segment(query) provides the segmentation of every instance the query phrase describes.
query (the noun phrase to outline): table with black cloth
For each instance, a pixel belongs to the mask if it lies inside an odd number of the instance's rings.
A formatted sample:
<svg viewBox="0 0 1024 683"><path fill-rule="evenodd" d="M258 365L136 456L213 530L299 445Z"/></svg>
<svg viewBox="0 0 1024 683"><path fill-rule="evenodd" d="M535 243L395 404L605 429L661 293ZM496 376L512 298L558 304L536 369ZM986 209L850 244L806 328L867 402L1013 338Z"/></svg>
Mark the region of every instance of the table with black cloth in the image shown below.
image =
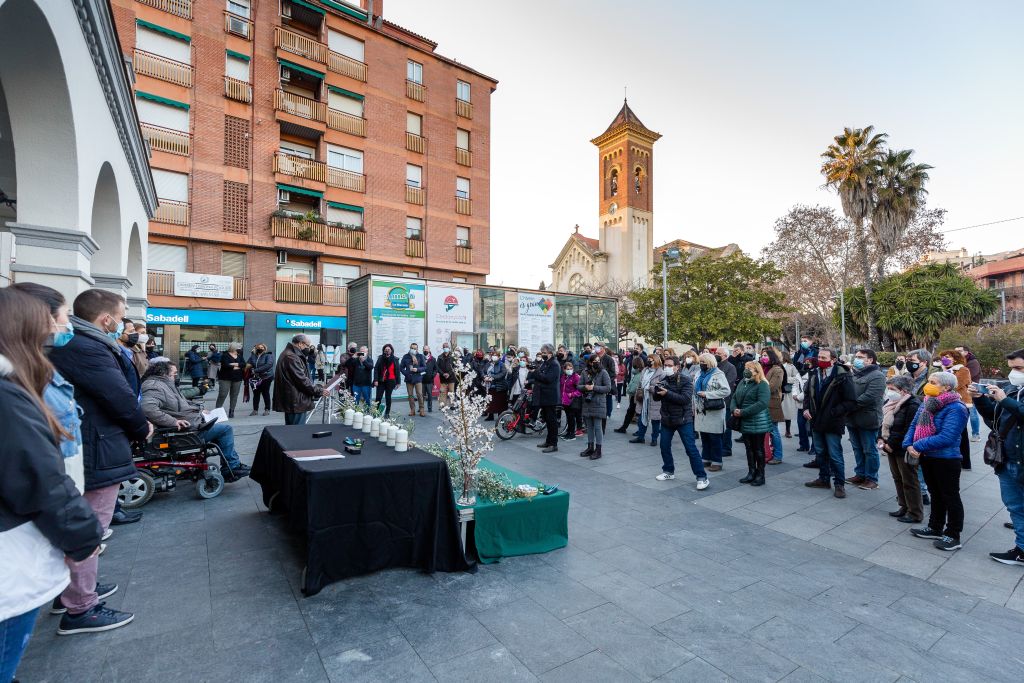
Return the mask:
<svg viewBox="0 0 1024 683"><path fill-rule="evenodd" d="M447 466L443 460L416 448L400 453L361 432L340 424L266 427L261 435L250 477L262 486L264 502L272 512L286 515L289 529L305 537L306 557L302 592L311 596L333 581L390 567L409 567L428 571L459 571L471 569L461 544L456 507ZM343 440L349 436L364 439L361 455L345 454L346 458L303 462L287 456L284 451L333 449L344 454ZM314 432L331 431L330 437L313 438Z"/></svg>

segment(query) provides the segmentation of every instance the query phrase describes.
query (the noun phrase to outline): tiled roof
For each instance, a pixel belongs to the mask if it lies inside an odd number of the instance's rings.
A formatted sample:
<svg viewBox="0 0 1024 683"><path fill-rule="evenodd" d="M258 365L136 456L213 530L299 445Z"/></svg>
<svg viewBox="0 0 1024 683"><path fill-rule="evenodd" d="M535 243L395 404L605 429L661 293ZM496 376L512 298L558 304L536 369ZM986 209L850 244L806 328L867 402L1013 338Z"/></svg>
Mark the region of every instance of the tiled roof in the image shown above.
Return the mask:
<svg viewBox="0 0 1024 683"><path fill-rule="evenodd" d="M624 100L622 108L602 135L605 135L612 131L624 126L631 126L638 128L652 136L659 137L659 134L647 128L639 119L629 106L628 101Z"/></svg>

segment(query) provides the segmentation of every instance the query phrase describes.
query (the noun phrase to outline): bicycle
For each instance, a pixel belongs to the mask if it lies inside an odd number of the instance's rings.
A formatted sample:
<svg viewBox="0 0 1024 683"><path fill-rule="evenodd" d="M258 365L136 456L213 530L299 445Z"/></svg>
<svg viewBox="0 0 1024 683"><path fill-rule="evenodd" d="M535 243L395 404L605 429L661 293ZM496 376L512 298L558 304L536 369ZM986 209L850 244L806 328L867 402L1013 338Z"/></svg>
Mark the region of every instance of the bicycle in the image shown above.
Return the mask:
<svg viewBox="0 0 1024 683"><path fill-rule="evenodd" d="M506 410L499 414L495 421L495 433L502 440L510 440L518 433L535 433L546 432L547 426L538 408L531 405L532 389L528 389L517 396L511 408ZM559 435L564 435L567 425L566 416L559 405L556 410L559 422L558 431Z"/></svg>

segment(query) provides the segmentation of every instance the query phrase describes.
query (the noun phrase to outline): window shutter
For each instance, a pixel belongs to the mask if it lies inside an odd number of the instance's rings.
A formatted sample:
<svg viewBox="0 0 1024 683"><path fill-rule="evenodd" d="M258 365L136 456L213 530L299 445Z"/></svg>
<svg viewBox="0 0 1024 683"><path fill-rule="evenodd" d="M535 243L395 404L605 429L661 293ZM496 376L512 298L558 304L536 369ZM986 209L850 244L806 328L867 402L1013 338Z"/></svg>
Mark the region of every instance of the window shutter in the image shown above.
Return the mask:
<svg viewBox="0 0 1024 683"><path fill-rule="evenodd" d="M457 129L456 146L461 149L468 150L470 147L470 136L469 131L461 129Z"/></svg>
<svg viewBox="0 0 1024 683"><path fill-rule="evenodd" d="M328 48L333 51L361 62L365 62L364 55L364 42L336 31L330 30L328 32Z"/></svg>
<svg viewBox="0 0 1024 683"><path fill-rule="evenodd" d="M249 82L250 70L249 62L230 56L226 56L226 75L231 78L245 82Z"/></svg>
<svg viewBox="0 0 1024 683"><path fill-rule="evenodd" d="M338 285L342 285L352 280L357 279L360 275L360 270L358 266L322 262L321 266L325 282L332 280L331 284Z"/></svg>
<svg viewBox="0 0 1024 683"><path fill-rule="evenodd" d="M136 35L136 47L141 50L173 60L187 64L191 64L191 48L189 43L142 26L137 26Z"/></svg>
<svg viewBox="0 0 1024 683"><path fill-rule="evenodd" d="M183 132L189 132L189 111L183 109L162 104L142 98L135 98L140 121L165 128Z"/></svg>
<svg viewBox="0 0 1024 683"><path fill-rule="evenodd" d="M422 184L422 167L411 164L407 164L407 184L416 187L420 187Z"/></svg>
<svg viewBox="0 0 1024 683"><path fill-rule="evenodd" d="M158 198L173 201L188 202L188 175L183 173L173 172L160 169L151 169L152 174Z"/></svg>
<svg viewBox="0 0 1024 683"><path fill-rule="evenodd" d="M364 112L364 105L363 101L332 91L328 91L329 108L363 118Z"/></svg>
<svg viewBox="0 0 1024 683"><path fill-rule="evenodd" d="M176 272L185 272L187 268L187 250L185 246L156 243L149 243L148 248L148 266L149 270Z"/></svg>
<svg viewBox="0 0 1024 683"><path fill-rule="evenodd" d="M418 115L411 112L407 112L407 132L417 135L422 135L422 118Z"/></svg>
<svg viewBox="0 0 1024 683"><path fill-rule="evenodd" d="M239 277L241 278L246 276L247 255L243 252L227 251L223 251L221 262L221 274L228 276Z"/></svg>

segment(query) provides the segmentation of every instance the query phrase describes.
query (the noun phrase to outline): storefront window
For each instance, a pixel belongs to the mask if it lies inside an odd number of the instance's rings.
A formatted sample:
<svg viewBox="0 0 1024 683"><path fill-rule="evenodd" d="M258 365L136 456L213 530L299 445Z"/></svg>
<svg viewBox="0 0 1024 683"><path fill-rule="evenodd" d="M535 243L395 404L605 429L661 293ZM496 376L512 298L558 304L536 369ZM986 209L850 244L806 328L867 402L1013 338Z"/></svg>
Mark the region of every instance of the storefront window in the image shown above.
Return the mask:
<svg viewBox="0 0 1024 683"><path fill-rule="evenodd" d="M478 295L476 317L479 322L476 335L476 347L486 350L490 346L503 347L506 339L505 310L505 290L481 288L477 290Z"/></svg>
<svg viewBox="0 0 1024 683"><path fill-rule="evenodd" d="M618 339L616 319L616 301L595 300L591 298L588 302L588 319L589 343L595 343L600 342L612 349L618 349Z"/></svg>
<svg viewBox="0 0 1024 683"><path fill-rule="evenodd" d="M587 334L587 302L586 298L567 296L556 296L555 311L555 337L556 345L563 344L575 354L581 350L583 345L589 338Z"/></svg>

